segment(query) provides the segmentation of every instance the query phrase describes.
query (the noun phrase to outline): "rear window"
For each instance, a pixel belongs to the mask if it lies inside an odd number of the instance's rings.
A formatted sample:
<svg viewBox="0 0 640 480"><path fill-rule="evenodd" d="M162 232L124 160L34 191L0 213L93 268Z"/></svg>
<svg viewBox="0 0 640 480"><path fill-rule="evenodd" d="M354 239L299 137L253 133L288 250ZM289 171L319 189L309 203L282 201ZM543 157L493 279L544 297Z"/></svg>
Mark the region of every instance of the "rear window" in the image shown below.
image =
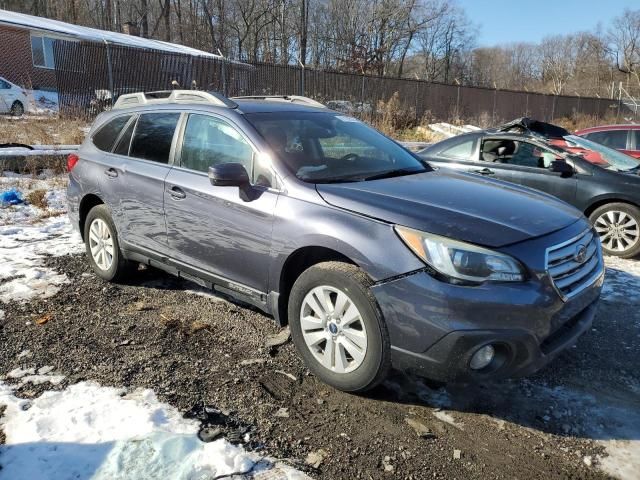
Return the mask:
<svg viewBox="0 0 640 480"><path fill-rule="evenodd" d="M136 127L130 150L130 156L133 157L163 163L168 163L173 136L181 113L150 113L140 115Z"/></svg>
<svg viewBox="0 0 640 480"><path fill-rule="evenodd" d="M116 139L124 126L131 117L131 115L123 115L115 118L108 122L97 131L92 138L94 145L99 149L103 151L110 152L112 149Z"/></svg>
<svg viewBox="0 0 640 480"><path fill-rule="evenodd" d="M603 131L590 133L585 136L590 140L615 149L627 149L627 130L611 130L609 131Z"/></svg>

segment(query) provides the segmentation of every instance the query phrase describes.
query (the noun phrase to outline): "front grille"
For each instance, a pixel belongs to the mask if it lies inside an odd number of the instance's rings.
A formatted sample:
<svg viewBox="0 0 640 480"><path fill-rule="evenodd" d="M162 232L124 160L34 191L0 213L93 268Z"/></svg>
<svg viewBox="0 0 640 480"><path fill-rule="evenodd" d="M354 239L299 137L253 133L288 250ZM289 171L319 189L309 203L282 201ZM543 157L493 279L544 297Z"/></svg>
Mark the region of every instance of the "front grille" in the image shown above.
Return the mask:
<svg viewBox="0 0 640 480"><path fill-rule="evenodd" d="M571 298L595 282L601 275L604 267L603 263L599 238L592 229L588 229L578 236L570 240L546 249L546 268L555 287L563 299ZM581 249L584 256L580 258Z"/></svg>

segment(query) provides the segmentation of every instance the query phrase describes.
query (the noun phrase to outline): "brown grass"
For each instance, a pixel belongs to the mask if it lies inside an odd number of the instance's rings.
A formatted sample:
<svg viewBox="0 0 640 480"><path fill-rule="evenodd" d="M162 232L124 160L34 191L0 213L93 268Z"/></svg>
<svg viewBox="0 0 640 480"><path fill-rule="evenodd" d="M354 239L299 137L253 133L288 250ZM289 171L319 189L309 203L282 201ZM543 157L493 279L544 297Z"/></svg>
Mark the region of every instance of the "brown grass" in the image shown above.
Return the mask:
<svg viewBox="0 0 640 480"><path fill-rule="evenodd" d="M27 194L26 199L28 203L34 206L43 209L48 209L48 203L46 197L47 190L42 189L38 189L32 191Z"/></svg>
<svg viewBox="0 0 640 480"><path fill-rule="evenodd" d="M603 118L592 115L582 114L578 114L570 117L566 117L555 119L553 123L563 127L572 132L586 128L602 125L621 123L627 123L616 118L614 114Z"/></svg>
<svg viewBox="0 0 640 480"><path fill-rule="evenodd" d="M413 128L417 125L417 121L415 109L402 106L398 92L395 92L387 102L379 101L376 110L377 115L373 118L365 119L369 123L375 128L389 136L394 136L400 131L407 130Z"/></svg>
<svg viewBox="0 0 640 480"><path fill-rule="evenodd" d="M62 119L55 117L38 117L34 118L27 116L16 119L0 116L0 144L5 143L22 143L30 145L73 145L82 143L86 134L82 129L90 126L86 121L75 119Z"/></svg>

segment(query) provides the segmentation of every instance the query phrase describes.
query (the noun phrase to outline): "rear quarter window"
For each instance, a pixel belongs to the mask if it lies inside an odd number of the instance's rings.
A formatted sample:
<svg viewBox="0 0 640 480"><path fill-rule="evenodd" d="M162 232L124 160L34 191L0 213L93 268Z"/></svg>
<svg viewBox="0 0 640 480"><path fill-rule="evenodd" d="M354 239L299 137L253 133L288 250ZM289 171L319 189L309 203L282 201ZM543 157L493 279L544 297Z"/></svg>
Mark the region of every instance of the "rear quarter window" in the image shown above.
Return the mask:
<svg viewBox="0 0 640 480"><path fill-rule="evenodd" d="M447 147L439 152L439 154L445 157L455 159L467 160L471 160L474 151L475 143L475 139L471 139L458 144L448 147Z"/></svg>
<svg viewBox="0 0 640 480"><path fill-rule="evenodd" d="M164 113L150 113L140 115L138 119L130 149L130 156L136 158L148 160L166 164L168 163L173 138L178 121L180 117L180 113Z"/></svg>
<svg viewBox="0 0 640 480"><path fill-rule="evenodd" d="M99 149L103 151L110 152L118 136L125 125L131 117L131 115L123 115L125 116L120 116L113 119L108 122L95 133L92 138L93 144Z"/></svg>

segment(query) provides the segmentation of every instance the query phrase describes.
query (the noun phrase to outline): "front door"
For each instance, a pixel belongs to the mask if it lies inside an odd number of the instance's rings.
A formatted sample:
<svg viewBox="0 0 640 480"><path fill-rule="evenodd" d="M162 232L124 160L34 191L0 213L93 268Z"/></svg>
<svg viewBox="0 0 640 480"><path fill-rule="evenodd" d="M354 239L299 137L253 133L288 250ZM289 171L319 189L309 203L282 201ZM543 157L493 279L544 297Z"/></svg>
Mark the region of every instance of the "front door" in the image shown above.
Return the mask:
<svg viewBox="0 0 640 480"><path fill-rule="evenodd" d="M195 268L262 292L267 292L273 218L278 195L277 191L271 188L275 181L270 170L263 170L254 160L254 149L238 128L222 118L206 114L189 114L176 158L176 164L167 177L164 196L166 222L169 246L176 259ZM212 186L207 174L209 166L221 163L240 163L245 166L254 184L246 192L237 187Z"/></svg>
<svg viewBox="0 0 640 480"><path fill-rule="evenodd" d="M565 174L553 171L551 167L554 160L566 161L552 151L530 142L510 139L487 139L482 141L481 152L481 164L494 173L492 177L540 190L572 204L576 202L577 175Z"/></svg>

